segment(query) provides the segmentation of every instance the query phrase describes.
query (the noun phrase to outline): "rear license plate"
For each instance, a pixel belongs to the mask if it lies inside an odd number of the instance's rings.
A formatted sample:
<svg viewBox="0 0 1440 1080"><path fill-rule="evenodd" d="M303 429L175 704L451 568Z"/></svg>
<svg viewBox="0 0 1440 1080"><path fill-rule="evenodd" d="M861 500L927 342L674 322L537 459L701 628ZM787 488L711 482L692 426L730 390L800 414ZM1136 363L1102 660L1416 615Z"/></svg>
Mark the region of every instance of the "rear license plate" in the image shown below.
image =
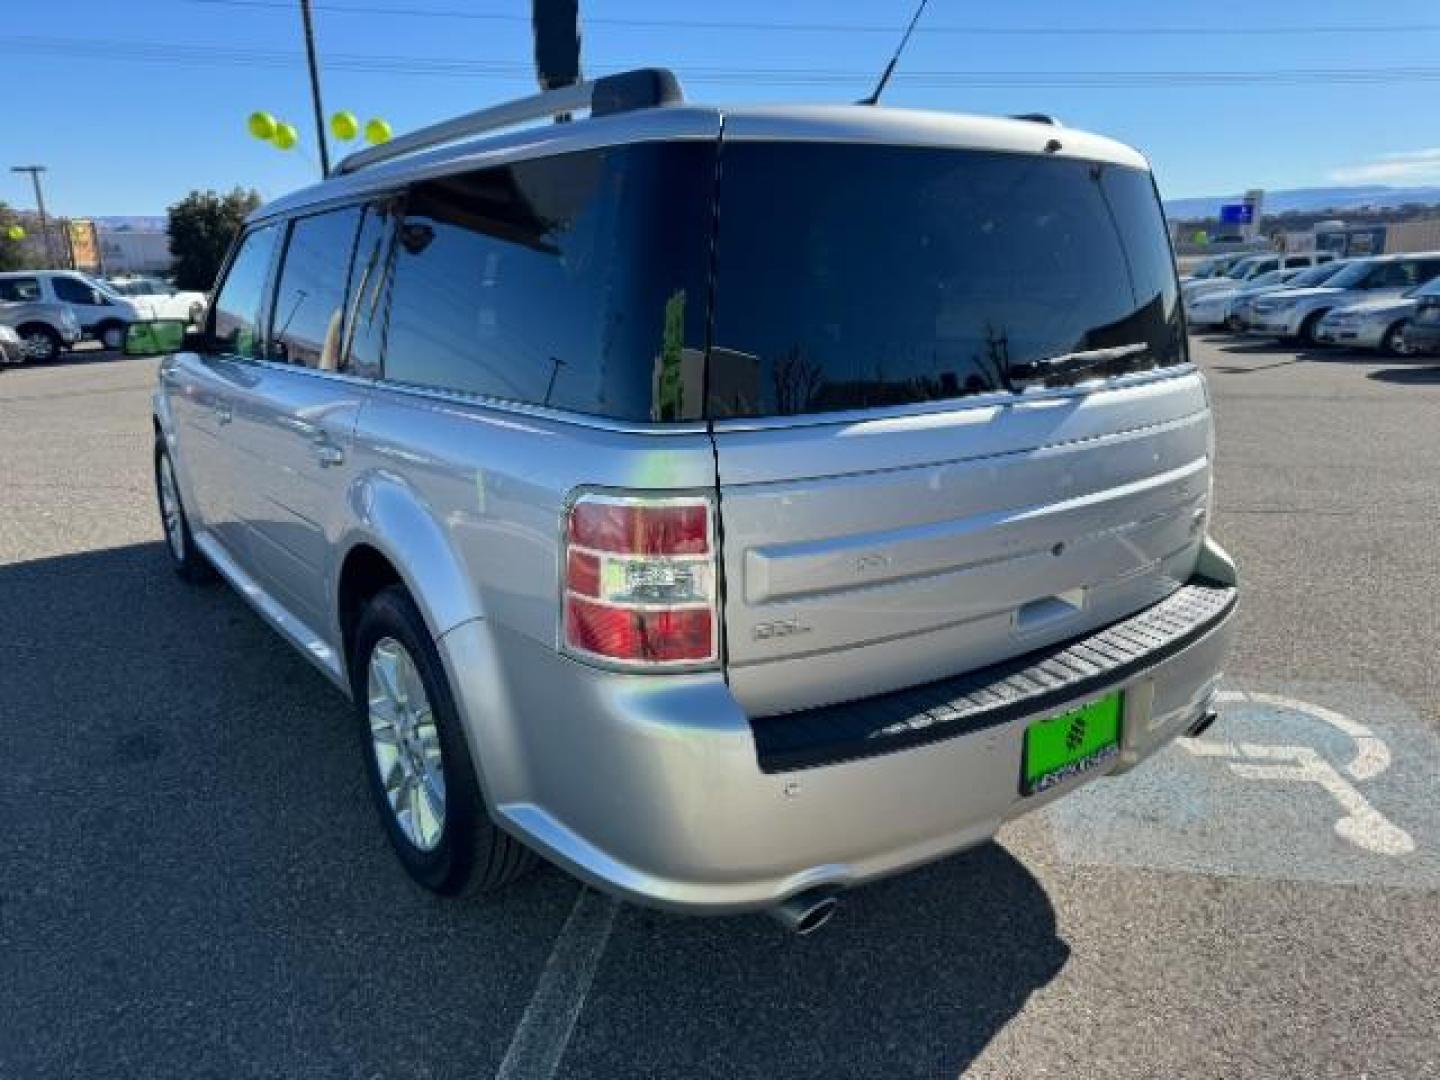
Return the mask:
<svg viewBox="0 0 1440 1080"><path fill-rule="evenodd" d="M1025 732L1020 792L1025 795L1038 794L1063 781L1099 766L1118 754L1122 703L1122 694L1117 692L1071 711L1030 725Z"/></svg>

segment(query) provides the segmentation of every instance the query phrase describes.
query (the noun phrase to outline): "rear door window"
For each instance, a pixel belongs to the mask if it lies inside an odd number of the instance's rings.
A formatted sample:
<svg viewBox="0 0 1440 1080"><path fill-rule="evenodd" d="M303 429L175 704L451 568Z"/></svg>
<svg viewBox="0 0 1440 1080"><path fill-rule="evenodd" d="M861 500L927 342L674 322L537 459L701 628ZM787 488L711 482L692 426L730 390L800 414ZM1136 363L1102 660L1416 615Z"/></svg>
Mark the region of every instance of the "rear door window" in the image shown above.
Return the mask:
<svg viewBox="0 0 1440 1080"><path fill-rule="evenodd" d="M29 302L38 301L41 295L39 281L35 278L14 278L0 279L0 301L7 302Z"/></svg>
<svg viewBox="0 0 1440 1080"><path fill-rule="evenodd" d="M343 319L350 261L363 211L359 205L295 219L290 226L273 307L270 351L273 359L327 371L339 371L341 364Z"/></svg>
<svg viewBox="0 0 1440 1080"><path fill-rule="evenodd" d="M62 275L51 277L51 285L57 299L63 302L85 306L92 306L105 303L93 287L77 279Z"/></svg>
<svg viewBox="0 0 1440 1080"><path fill-rule="evenodd" d="M211 335L220 351L247 358L258 357L261 342L260 319L265 297L265 287L280 231L279 225L271 224L253 230L245 236L216 295L212 312Z"/></svg>
<svg viewBox="0 0 1440 1080"><path fill-rule="evenodd" d="M1068 353L1139 344L1146 347L1114 371L1184 362L1174 262L1150 174L1121 166L1017 154L822 143L726 142L722 150L715 327L709 374L710 413L717 417L789 415L943 400L1005 388L1007 367Z"/></svg>

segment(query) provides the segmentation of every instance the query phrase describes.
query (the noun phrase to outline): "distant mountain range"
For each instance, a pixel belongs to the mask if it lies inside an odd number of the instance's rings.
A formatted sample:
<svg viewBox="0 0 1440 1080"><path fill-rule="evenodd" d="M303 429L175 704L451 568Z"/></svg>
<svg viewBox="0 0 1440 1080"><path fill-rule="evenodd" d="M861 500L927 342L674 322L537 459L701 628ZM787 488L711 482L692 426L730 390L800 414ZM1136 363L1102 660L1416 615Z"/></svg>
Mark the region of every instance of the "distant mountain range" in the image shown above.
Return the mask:
<svg viewBox="0 0 1440 1080"><path fill-rule="evenodd" d="M145 215L130 215L128 216L100 216L93 219L99 227L108 231L165 231L168 220L165 216Z"/></svg>
<svg viewBox="0 0 1440 1080"><path fill-rule="evenodd" d="M1266 191L1263 209L1265 213L1280 213L1288 211L1310 212L1332 210L1339 213L1364 207L1396 207L1407 203L1440 204L1440 186L1398 187L1379 185L1307 188ZM1239 202L1241 197L1238 193L1230 196L1214 196L1167 200L1164 205L1168 218L1184 220L1218 216L1221 204Z"/></svg>

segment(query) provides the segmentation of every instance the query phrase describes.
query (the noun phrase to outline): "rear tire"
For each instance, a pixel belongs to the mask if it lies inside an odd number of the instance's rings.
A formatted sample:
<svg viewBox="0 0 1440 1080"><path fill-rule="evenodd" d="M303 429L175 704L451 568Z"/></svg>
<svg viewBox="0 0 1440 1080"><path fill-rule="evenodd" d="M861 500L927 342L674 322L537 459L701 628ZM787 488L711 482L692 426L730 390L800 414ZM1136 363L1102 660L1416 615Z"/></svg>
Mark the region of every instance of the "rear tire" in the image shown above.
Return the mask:
<svg viewBox="0 0 1440 1080"><path fill-rule="evenodd" d="M157 500L167 549L173 569L180 578L190 584L204 584L214 581L216 577L214 569L196 545L182 504L170 454L163 437L157 436L154 453L154 463Z"/></svg>
<svg viewBox="0 0 1440 1080"><path fill-rule="evenodd" d="M465 896L496 891L535 865L536 855L489 819L463 728L437 649L421 614L405 588L396 585L382 591L365 608L356 630L350 668L356 726L361 740L372 797L394 851L410 877L424 888L445 896Z"/></svg>
<svg viewBox="0 0 1440 1080"><path fill-rule="evenodd" d="M123 348L126 331L125 324L114 321L110 321L101 324L96 331L96 336L106 350L115 351Z"/></svg>
<svg viewBox="0 0 1440 1080"><path fill-rule="evenodd" d="M22 340L22 354L27 361L38 362L52 362L58 359L63 347L63 342L58 333L49 327L42 324L29 324L20 327L17 332Z"/></svg>

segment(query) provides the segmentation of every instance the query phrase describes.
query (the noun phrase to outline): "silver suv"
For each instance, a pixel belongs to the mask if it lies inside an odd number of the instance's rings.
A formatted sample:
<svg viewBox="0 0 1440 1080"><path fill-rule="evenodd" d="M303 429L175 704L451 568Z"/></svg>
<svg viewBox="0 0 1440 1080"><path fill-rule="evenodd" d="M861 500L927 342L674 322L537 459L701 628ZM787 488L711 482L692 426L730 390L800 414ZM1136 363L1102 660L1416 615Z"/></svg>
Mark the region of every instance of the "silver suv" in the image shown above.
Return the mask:
<svg viewBox="0 0 1440 1080"><path fill-rule="evenodd" d="M1118 143L1049 124L859 107L718 109L683 105L665 72L620 76L463 118L348 158L327 181L256 211L236 244L201 332L153 322L131 328L128 352L165 354L154 399L156 477L170 553L183 578L218 572L353 701L376 805L401 861L419 883L446 894L498 887L542 854L589 882L640 902L697 913L768 909L802 931L825 920L839 891L982 842L1004 823L1207 724L1237 594L1232 563L1208 538L1213 430L1205 381L1189 360L1166 228L1144 158ZM590 118L476 138L493 126L587 107Z"/></svg>

